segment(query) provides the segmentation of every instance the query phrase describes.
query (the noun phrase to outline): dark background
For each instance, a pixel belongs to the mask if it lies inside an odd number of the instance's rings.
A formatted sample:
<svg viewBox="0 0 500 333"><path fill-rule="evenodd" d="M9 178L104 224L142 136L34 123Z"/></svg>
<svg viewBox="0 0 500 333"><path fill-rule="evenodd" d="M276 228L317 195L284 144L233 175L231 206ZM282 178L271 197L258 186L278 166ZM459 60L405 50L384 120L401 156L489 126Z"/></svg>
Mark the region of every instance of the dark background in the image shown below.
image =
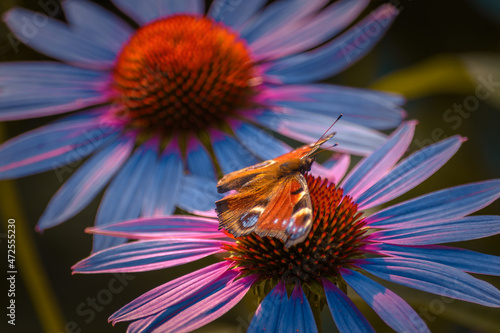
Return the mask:
<svg viewBox="0 0 500 333"><path fill-rule="evenodd" d="M474 95L476 73L472 73L461 63L464 56L477 62L485 68L482 75L492 74L494 81L500 81L500 42L500 11L493 10L499 1L433 0L400 1L401 13L388 34L369 56L329 82L360 87L373 86L406 93L409 98L406 108L410 118L419 119L415 141L429 143L436 128L442 137L460 134L469 138L457 155L431 178L398 200L403 200L443 188L471 182L500 177L499 132L500 119L498 95L480 103L479 108L456 129L443 119L444 112L456 103L461 104L466 97ZM123 290L110 293L110 281L116 289L120 287L113 275L71 275L71 265L88 255L91 247L91 237L82 231L92 224L100 197L81 213L67 222L42 234L34 232L35 225L51 197L61 185L53 171L0 184L6 189L0 201L18 203L22 215L15 215L17 221L28 226L27 232L33 239L39 263L43 269L65 323L74 322L68 326L68 332L124 332L127 324L120 324L113 328L107 321L107 317L120 307L151 288L213 261L208 259L189 265L159 271L130 274ZM394 290L413 305L417 312L428 311L427 323L433 332L500 332L499 310L457 301L445 303L440 297L391 285ZM19 267L16 292L17 315L15 328L6 324L3 310L0 325L1 332L42 332L43 329L26 287L27 274ZM243 332L255 308L252 297L247 297L240 304L216 322L203 328L200 332ZM6 25L0 24L0 61L27 60L47 59L24 45L16 53L8 43ZM44 118L3 123L5 136L1 141L46 123L54 118ZM456 245L490 254L500 254L498 243L500 238L497 236ZM15 5L41 11L38 1L2 0L0 7L2 13ZM359 303L363 311L379 332L390 331L367 307ZM98 296L112 295L106 304L94 311L85 303ZM480 214L499 214L500 201L482 210ZM325 310L323 317L325 331L330 331L333 324L330 314ZM487 55L491 61L487 63L467 54L472 52ZM408 68L403 79L390 73ZM481 277L499 287L500 278ZM101 1L103 5L117 13L109 1ZM372 8L387 1L373 1ZM410 148L413 152L420 146L414 143ZM30 240L17 237L18 244ZM5 250L5 238L1 238L1 248ZM42 281L44 276L35 276L35 280Z"/></svg>

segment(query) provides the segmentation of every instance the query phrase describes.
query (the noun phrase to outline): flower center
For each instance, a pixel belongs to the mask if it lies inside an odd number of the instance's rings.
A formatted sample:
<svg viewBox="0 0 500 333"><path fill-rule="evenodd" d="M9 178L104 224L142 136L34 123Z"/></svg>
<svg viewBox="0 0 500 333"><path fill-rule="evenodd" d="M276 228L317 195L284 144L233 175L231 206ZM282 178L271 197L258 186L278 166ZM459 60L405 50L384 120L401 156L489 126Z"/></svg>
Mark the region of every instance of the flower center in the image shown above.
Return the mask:
<svg viewBox="0 0 500 333"><path fill-rule="evenodd" d="M353 259L360 258L363 253L360 249L365 243L367 229L362 218L362 212L358 212L357 207L349 196L343 196L343 190L325 180L306 175L313 208L313 225L306 241L286 249L283 242L278 239L266 237L260 237L254 234L236 238L236 244L225 246L231 255L227 260L233 261L244 271L251 273L258 273L264 279L273 279L282 280L287 283L298 282L309 283L314 280L319 281L320 277L327 278L335 278L338 274L338 268L349 266Z"/></svg>
<svg viewBox="0 0 500 333"><path fill-rule="evenodd" d="M250 105L253 92L252 82L256 82L252 61L245 44L236 33L209 19L185 15L177 15L153 22L140 28L124 47L119 56L113 74L113 86L119 96L115 100L120 106L117 116L127 121L130 127L151 131L171 133L173 131L197 131L221 122L240 108Z"/></svg>

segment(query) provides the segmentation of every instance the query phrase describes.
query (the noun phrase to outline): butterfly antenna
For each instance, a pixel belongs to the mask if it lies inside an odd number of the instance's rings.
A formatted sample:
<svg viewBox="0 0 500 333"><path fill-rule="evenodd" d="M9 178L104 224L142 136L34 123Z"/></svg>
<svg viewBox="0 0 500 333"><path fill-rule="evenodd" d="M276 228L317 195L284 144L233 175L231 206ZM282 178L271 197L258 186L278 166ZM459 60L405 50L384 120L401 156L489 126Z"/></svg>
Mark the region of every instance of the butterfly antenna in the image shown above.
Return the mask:
<svg viewBox="0 0 500 333"><path fill-rule="evenodd" d="M315 145L317 145L327 134L334 125L342 118L343 114L340 114L338 117L330 126L316 142Z"/></svg>
<svg viewBox="0 0 500 333"><path fill-rule="evenodd" d="M310 155L310 157L311 157L321 152L326 151L339 145L340 144L336 143L331 146L323 148L321 148Z"/></svg>

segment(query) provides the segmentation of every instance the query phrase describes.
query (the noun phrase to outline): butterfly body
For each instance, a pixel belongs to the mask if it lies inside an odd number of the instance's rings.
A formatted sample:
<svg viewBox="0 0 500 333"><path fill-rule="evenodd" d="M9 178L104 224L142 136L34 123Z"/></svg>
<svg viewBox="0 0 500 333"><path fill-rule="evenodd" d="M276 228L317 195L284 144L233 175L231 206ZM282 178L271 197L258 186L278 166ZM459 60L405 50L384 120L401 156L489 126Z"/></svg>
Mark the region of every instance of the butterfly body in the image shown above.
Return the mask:
<svg viewBox="0 0 500 333"><path fill-rule="evenodd" d="M278 157L231 173L225 176L218 182L217 187L219 193L225 193L231 191L227 196L216 202L216 210L219 220L219 229L223 228L236 237L243 236L253 232L260 236L276 237L282 240L287 248L303 241L307 236L312 225L312 205L304 173L310 170L314 159L311 155L325 142L335 135L332 134L311 145L304 146Z"/></svg>

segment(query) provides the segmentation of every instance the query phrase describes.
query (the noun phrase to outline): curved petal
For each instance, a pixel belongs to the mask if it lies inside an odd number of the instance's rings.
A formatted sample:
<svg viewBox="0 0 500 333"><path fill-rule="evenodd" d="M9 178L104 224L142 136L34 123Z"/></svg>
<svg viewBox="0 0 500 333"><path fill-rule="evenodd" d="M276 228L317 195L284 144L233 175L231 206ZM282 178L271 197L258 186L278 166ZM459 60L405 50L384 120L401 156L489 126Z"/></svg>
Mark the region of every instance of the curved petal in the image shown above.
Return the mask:
<svg viewBox="0 0 500 333"><path fill-rule="evenodd" d="M245 114L247 118L255 121L261 125L283 135L299 141L308 143L315 142L323 135L328 126L335 121L337 117L314 114L307 112L286 108L273 111L263 111L259 113ZM358 155L368 155L378 148L386 141L386 137L381 133L363 126L357 125L343 120L335 125L337 133L334 139L338 144L335 151Z"/></svg>
<svg viewBox="0 0 500 333"><path fill-rule="evenodd" d="M173 214L177 203L179 194L182 188L182 184L184 177L184 166L179 149L177 140L173 139L163 153L159 160L152 162L155 164L151 171L150 184L146 189L142 201L142 216L157 216Z"/></svg>
<svg viewBox="0 0 500 333"><path fill-rule="evenodd" d="M183 184L181 187L179 197L177 201L180 208L197 215L207 215L202 213L215 210L215 202L224 196L217 192L217 184L215 180L193 175L186 175L183 180Z"/></svg>
<svg viewBox="0 0 500 333"><path fill-rule="evenodd" d="M500 257L452 247L434 245L430 246L403 246L391 244L378 243L368 245L365 249L371 252L375 252L386 255L408 258L418 259L450 266L467 272L481 274L500 276Z"/></svg>
<svg viewBox="0 0 500 333"><path fill-rule="evenodd" d="M21 177L53 169L57 169L65 165L74 163L89 155L102 145L116 138L115 136L109 137L116 129L104 125L98 116L83 117L78 115L39 128L20 135L0 145L0 179L5 179Z"/></svg>
<svg viewBox="0 0 500 333"><path fill-rule="evenodd" d="M217 22L222 22L226 26L238 31L240 27L252 17L257 11L263 7L267 0L238 1L237 2L228 0L214 0L207 15Z"/></svg>
<svg viewBox="0 0 500 333"><path fill-rule="evenodd" d="M113 3L121 10L141 25L148 23L156 19L179 13L196 14L203 14L204 10L204 0L144 0L140 1L130 0L112 0Z"/></svg>
<svg viewBox="0 0 500 333"><path fill-rule="evenodd" d="M80 35L77 31L72 31L67 25L60 21L55 20L44 15L20 8L13 8L6 13L3 17L5 22L19 40L37 51L46 55L78 66L96 69L108 70L112 68L115 60L115 53L107 48L97 44L84 35Z"/></svg>
<svg viewBox="0 0 500 333"><path fill-rule="evenodd" d="M99 193L109 180L121 166L129 156L134 144L135 137L131 136L126 136L99 151L94 155L80 167L75 172L58 191L52 198L37 225L37 230L42 230L60 224L76 214L81 210Z"/></svg>
<svg viewBox="0 0 500 333"><path fill-rule="evenodd" d="M473 277L455 268L448 266L431 262L413 259L387 258L371 258L363 261L359 266L368 272L382 279L399 284L431 293L493 307L500 307L500 291L488 283Z"/></svg>
<svg viewBox="0 0 500 333"><path fill-rule="evenodd" d="M334 284L326 279L322 279L322 281L328 305L333 318L338 328L341 333L356 332L376 332L352 301Z"/></svg>
<svg viewBox="0 0 500 333"><path fill-rule="evenodd" d="M345 195L350 195L356 202L358 197L379 180L391 169L406 151L412 140L416 123L415 121L409 121L404 124L390 136L389 140L372 154L361 161L356 166L343 181L341 186L344 190Z"/></svg>
<svg viewBox="0 0 500 333"><path fill-rule="evenodd" d="M296 283L291 296L287 303L279 323L278 332L318 332L312 310L306 297L299 283Z"/></svg>
<svg viewBox="0 0 500 333"><path fill-rule="evenodd" d="M293 149L286 144L264 131L248 123L236 121L231 121L231 127L236 136L239 140L249 151L262 160L267 160L275 158L289 152Z"/></svg>
<svg viewBox="0 0 500 333"><path fill-rule="evenodd" d="M342 71L357 61L370 51L383 36L388 29L398 13L395 8L388 4L382 6L367 17L344 33L333 41L321 47L309 52L288 57L282 60L277 61L268 68L267 74L274 81L279 81L286 84L295 84L320 80L334 75Z"/></svg>
<svg viewBox="0 0 500 333"><path fill-rule="evenodd" d="M96 216L95 225L99 226L121 221L137 218L140 216L144 194L149 190L150 178L154 170L157 153L157 149L155 144L150 142L146 142L134 152L127 162L112 181L105 192ZM93 252L98 251L111 246L123 243L126 239L98 235L94 235Z"/></svg>
<svg viewBox="0 0 500 333"><path fill-rule="evenodd" d="M224 174L227 174L240 169L259 163L259 160L253 155L237 140L233 137L221 132L213 130L211 133L213 149L218 162Z"/></svg>
<svg viewBox="0 0 500 333"><path fill-rule="evenodd" d="M342 121L347 121L372 128L377 129L386 129L398 126L406 115L406 112L397 104L393 103L393 96L386 94L366 89L353 88L322 84L310 84L308 85L286 85L273 88L263 94L262 99L264 103L286 107L314 114L329 116L336 118L339 114L343 114Z"/></svg>
<svg viewBox="0 0 500 333"><path fill-rule="evenodd" d="M116 56L133 33L134 31L131 27L118 17L95 3L85 0L77 1L64 1L62 4L66 18L73 31L77 31L77 34L86 37L92 42L113 52Z"/></svg>
<svg viewBox="0 0 500 333"><path fill-rule="evenodd" d="M273 59L285 57L291 54L303 51L321 44L337 34L354 21L367 5L369 0L340 0L322 10L315 17L306 18L292 25L286 25L263 37L250 45L255 55L260 59Z"/></svg>
<svg viewBox="0 0 500 333"><path fill-rule="evenodd" d="M325 178L332 182L336 184L342 179L347 171L350 164L350 155L346 154L336 154L322 164L317 163L313 163L311 167L311 172L315 175Z"/></svg>
<svg viewBox="0 0 500 333"><path fill-rule="evenodd" d="M176 303L179 303L191 297L220 277L224 273L228 270L231 265L229 261L224 261L203 268L168 282L147 292L121 308L110 316L109 320L114 324L118 322L135 320L143 317L150 316L162 311Z"/></svg>
<svg viewBox="0 0 500 333"><path fill-rule="evenodd" d="M360 196L357 201L361 210L367 209L387 202L410 190L421 183L433 174L447 162L458 150L465 139L459 136L454 136L432 145L426 147L414 153L400 163L384 177Z"/></svg>
<svg viewBox="0 0 500 333"><path fill-rule="evenodd" d="M266 35L269 31L273 31L279 27L284 29L292 26L294 23L320 9L328 1L324 0L311 0L307 1L299 0L280 0L269 5L264 9L260 15L256 15L255 19L247 23L241 30L241 36L250 44Z"/></svg>
<svg viewBox="0 0 500 333"><path fill-rule="evenodd" d="M246 333L269 332L277 332L280 320L284 314L288 299L285 283L280 281L263 300L259 305L253 317L249 327Z"/></svg>
<svg viewBox="0 0 500 333"><path fill-rule="evenodd" d="M208 295L199 301L186 308L169 320L164 324L160 326L154 323L150 326L154 326L157 332L190 332L209 323L223 315L238 303L246 294L258 276L254 275L250 275L230 282L221 289Z"/></svg>
<svg viewBox="0 0 500 333"><path fill-rule="evenodd" d="M191 216L176 215L172 216L147 218L141 218L124 222L114 223L102 226L87 228L86 232L125 238L132 239L163 239L168 238L172 239L187 238L207 238L226 237L223 233L218 230L218 220L214 219Z"/></svg>
<svg viewBox="0 0 500 333"><path fill-rule="evenodd" d="M191 136L188 141L187 147L186 160L187 166L190 173L196 175L213 179L217 179L216 178L214 167L212 159L206 149L196 137Z"/></svg>
<svg viewBox="0 0 500 333"><path fill-rule="evenodd" d="M500 180L490 180L481 182L467 184L446 189L427 194L384 209L364 220L371 226L385 228L407 228L413 226L417 227L432 221L437 221L450 220L462 217L472 213L488 205L500 197Z"/></svg>
<svg viewBox="0 0 500 333"><path fill-rule="evenodd" d="M87 258L79 262L72 267L74 273L87 273L138 272L161 269L176 266L197 260L203 258L212 254L224 251L221 247L225 242L221 240L193 239L182 238L182 239L148 240L135 241L109 248L96 252Z"/></svg>
<svg viewBox="0 0 500 333"><path fill-rule="evenodd" d="M358 272L351 270L341 268L340 273L349 286L379 315L381 319L397 332L430 332L425 323L418 315L404 300L388 289Z"/></svg>
<svg viewBox="0 0 500 333"><path fill-rule="evenodd" d="M500 233L500 216L470 216L454 220L436 221L429 221L429 223L418 225L413 225L408 228L401 228L378 231L374 232L369 236L374 240L388 243L408 245L424 245L463 241L482 238L498 234Z"/></svg>

